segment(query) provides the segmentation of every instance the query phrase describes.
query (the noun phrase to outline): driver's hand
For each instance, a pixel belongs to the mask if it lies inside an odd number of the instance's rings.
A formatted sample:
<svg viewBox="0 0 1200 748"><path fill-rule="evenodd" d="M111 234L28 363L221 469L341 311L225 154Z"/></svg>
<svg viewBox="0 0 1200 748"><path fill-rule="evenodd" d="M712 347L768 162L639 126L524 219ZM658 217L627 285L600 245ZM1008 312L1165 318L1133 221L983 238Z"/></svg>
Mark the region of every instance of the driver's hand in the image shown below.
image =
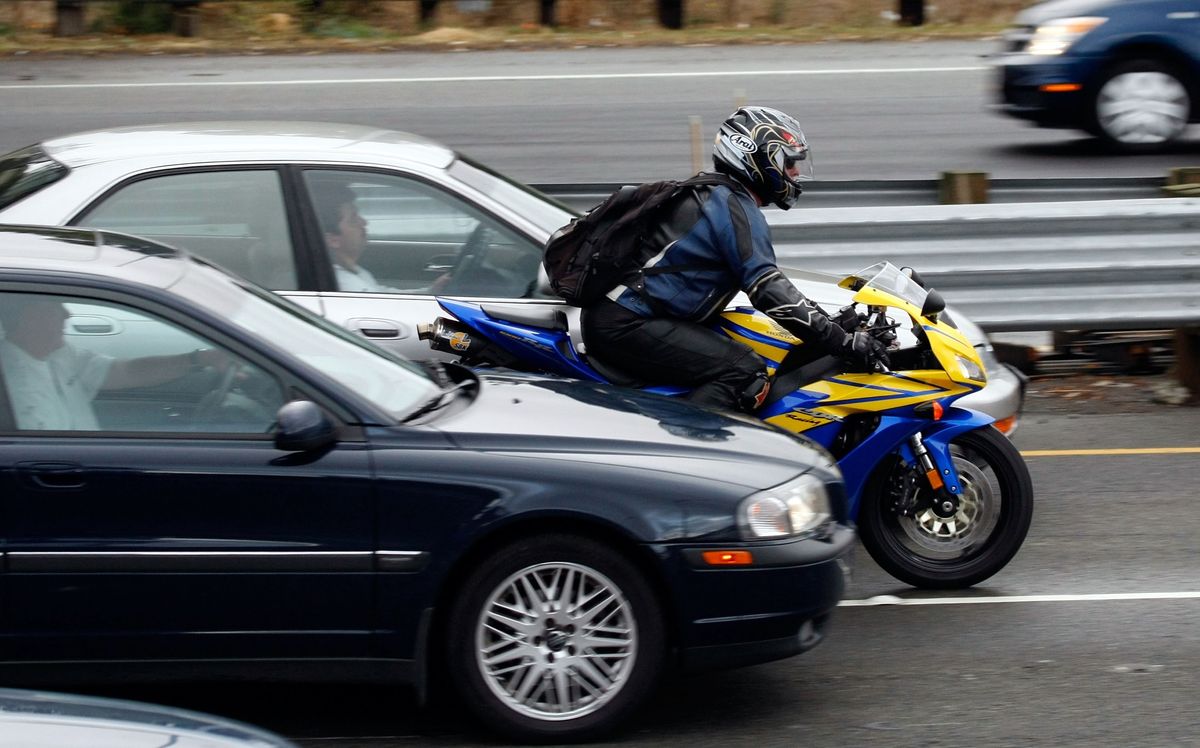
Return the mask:
<svg viewBox="0 0 1200 748"><path fill-rule="evenodd" d="M436 279L435 279L429 288L429 293L432 295L437 295L443 292L448 286L452 279L452 273L445 273Z"/></svg>
<svg viewBox="0 0 1200 748"><path fill-rule="evenodd" d="M212 368L219 372L224 373L233 362L233 358L224 351L219 349L211 348L199 349L190 354L193 365L198 368Z"/></svg>

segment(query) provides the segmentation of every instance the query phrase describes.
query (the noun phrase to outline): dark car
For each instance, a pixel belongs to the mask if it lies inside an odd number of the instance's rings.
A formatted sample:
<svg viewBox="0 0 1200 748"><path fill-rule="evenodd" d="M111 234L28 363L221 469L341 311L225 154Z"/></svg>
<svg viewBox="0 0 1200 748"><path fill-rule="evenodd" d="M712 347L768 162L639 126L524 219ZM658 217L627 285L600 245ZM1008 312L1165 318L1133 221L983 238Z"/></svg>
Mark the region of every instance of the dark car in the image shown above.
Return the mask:
<svg viewBox="0 0 1200 748"><path fill-rule="evenodd" d="M1 227L0 242L0 674L8 684L25 677L223 676L400 679L426 689L432 673L447 673L464 705L491 726L520 739L578 739L606 732L643 701L665 669L743 665L794 655L819 643L843 589L843 564L853 542L840 475L828 452L750 419L702 410L674 400L557 379L472 371L449 364L414 365L287 301L175 249L127 236L81 229Z"/></svg>
<svg viewBox="0 0 1200 748"><path fill-rule="evenodd" d="M1079 129L1098 137L1116 149L1133 152L1158 150L1182 136L1188 124L1200 120L1200 0L1054 0L1029 7L1017 16L1014 27L1005 35L1003 51L992 57L999 77L999 110L1045 127Z"/></svg>

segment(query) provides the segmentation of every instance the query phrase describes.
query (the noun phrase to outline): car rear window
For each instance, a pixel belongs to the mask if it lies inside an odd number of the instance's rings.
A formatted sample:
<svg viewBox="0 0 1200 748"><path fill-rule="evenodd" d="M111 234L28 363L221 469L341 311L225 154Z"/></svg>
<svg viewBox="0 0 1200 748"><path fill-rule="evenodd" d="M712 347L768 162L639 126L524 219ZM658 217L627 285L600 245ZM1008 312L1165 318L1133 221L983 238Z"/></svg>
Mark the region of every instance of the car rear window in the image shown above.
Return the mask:
<svg viewBox="0 0 1200 748"><path fill-rule="evenodd" d="M68 170L65 166L54 160L38 146L31 146L10 153L0 158L0 210L58 180L67 174Z"/></svg>

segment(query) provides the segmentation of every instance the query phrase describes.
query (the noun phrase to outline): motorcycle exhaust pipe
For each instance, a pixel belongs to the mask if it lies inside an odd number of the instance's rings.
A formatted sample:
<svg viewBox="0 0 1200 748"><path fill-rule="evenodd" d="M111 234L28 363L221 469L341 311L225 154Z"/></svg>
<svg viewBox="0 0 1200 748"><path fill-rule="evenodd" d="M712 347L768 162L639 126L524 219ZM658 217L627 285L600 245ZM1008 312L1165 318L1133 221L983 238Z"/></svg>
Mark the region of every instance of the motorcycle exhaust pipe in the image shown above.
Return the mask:
<svg viewBox="0 0 1200 748"><path fill-rule="evenodd" d="M418 339L428 341L430 347L434 350L461 356L465 356L471 352L471 347L476 339L471 328L457 321L439 317L431 324L421 324L417 325ZM477 338L481 341L486 342L481 338Z"/></svg>
<svg viewBox="0 0 1200 748"><path fill-rule="evenodd" d="M479 363L485 363L499 366L514 367L517 362L516 358L470 327L457 320L440 317L430 324L418 324L417 329L418 339L428 341L431 349L456 356L463 362L472 365Z"/></svg>

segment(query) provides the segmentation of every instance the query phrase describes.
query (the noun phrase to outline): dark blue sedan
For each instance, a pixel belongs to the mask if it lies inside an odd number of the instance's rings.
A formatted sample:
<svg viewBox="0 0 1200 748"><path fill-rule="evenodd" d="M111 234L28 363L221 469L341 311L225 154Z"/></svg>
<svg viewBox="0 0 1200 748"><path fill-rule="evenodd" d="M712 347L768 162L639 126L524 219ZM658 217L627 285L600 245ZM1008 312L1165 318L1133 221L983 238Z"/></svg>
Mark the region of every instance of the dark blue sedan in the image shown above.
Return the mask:
<svg viewBox="0 0 1200 748"><path fill-rule="evenodd" d="M645 699L665 670L743 665L795 655L819 643L843 589L842 568L853 541L839 472L827 452L758 422L692 408L685 403L580 383L404 361L274 295L171 248L122 235L90 230L0 227L0 678L9 683L48 676L129 677L386 678L411 682L424 692L432 673L447 673L463 704L491 727L523 741L591 738L617 726Z"/></svg>
<svg viewBox="0 0 1200 748"><path fill-rule="evenodd" d="M1097 136L1117 150L1134 152L1159 150L1181 136L1189 123L1200 121L1200 0L1053 0L1028 7L1017 16L1014 27L1006 34L1003 51L993 57L998 77L998 106L1002 112L1047 127L1080 129Z"/></svg>

